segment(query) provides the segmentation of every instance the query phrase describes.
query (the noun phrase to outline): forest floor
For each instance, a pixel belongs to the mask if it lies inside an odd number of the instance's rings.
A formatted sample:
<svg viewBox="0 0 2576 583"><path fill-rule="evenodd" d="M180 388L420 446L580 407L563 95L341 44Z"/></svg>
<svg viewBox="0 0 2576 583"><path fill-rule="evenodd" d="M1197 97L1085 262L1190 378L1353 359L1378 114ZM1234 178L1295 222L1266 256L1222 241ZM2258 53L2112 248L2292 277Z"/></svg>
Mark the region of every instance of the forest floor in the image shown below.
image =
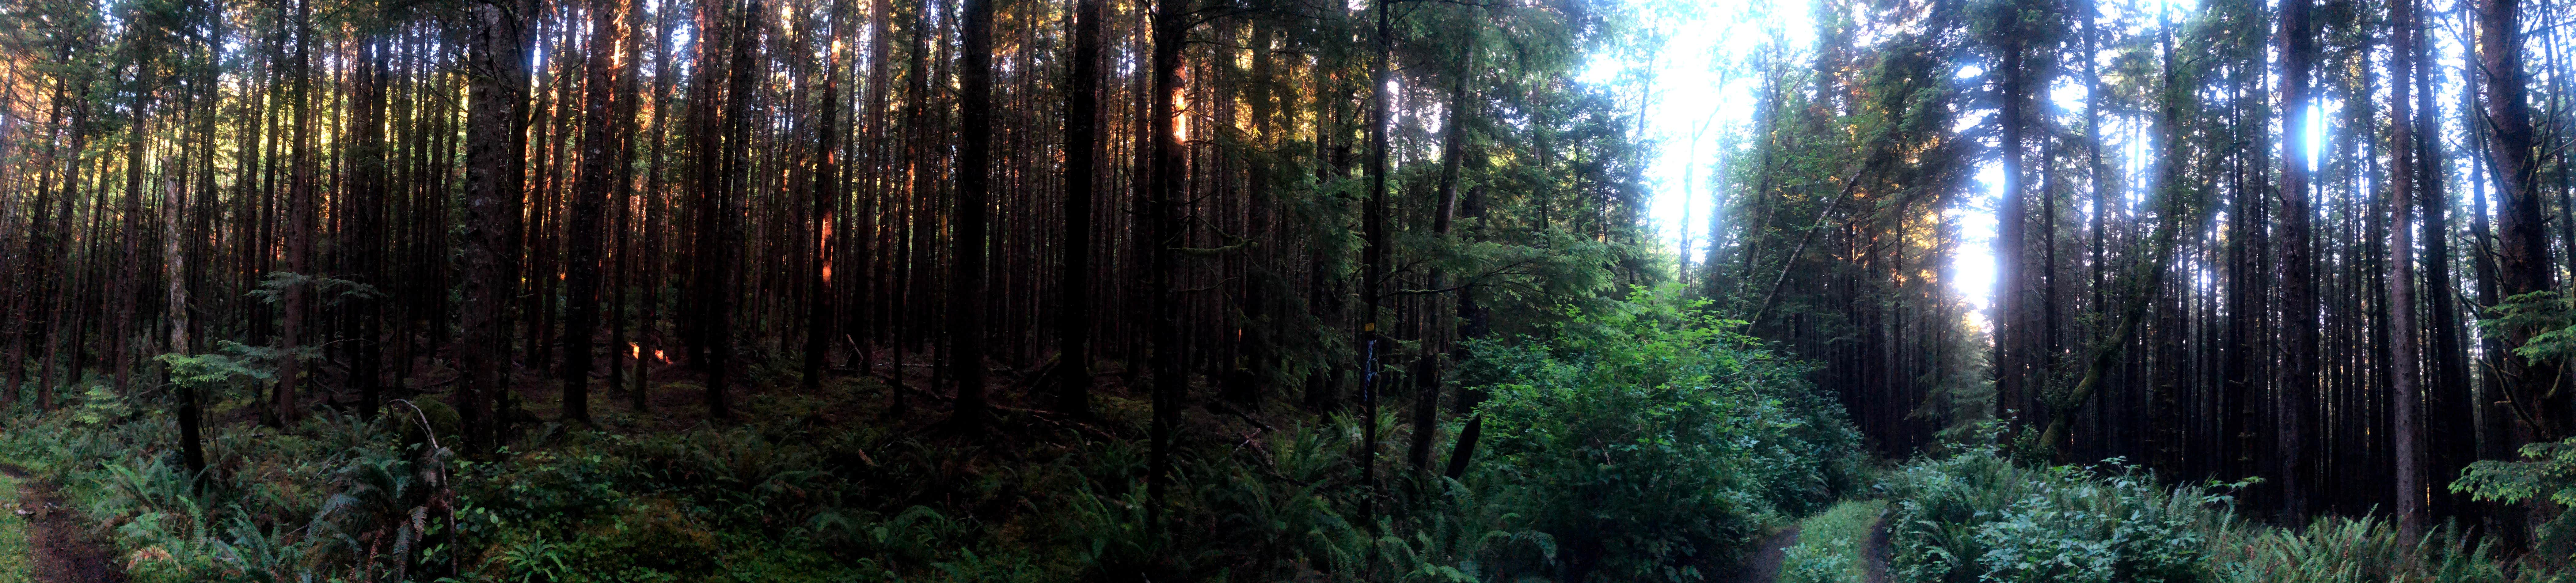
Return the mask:
<svg viewBox="0 0 2576 583"><path fill-rule="evenodd" d="M87 532L80 514L63 505L62 499L52 484L35 479L20 467L0 465L0 511L0 553L0 583L123 583L127 577L112 558L113 553Z"/></svg>

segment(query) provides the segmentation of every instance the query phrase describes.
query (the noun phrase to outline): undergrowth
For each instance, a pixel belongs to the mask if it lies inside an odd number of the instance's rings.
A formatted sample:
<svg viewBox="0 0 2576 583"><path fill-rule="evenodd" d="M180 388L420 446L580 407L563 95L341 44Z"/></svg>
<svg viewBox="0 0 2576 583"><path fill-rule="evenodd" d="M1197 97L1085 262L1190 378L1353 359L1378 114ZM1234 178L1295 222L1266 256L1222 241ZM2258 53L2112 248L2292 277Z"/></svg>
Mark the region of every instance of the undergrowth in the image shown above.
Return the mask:
<svg viewBox="0 0 2576 583"><path fill-rule="evenodd" d="M1918 461L1891 474L1886 486L1893 502L1890 519L1891 579L1903 583L2104 583L2121 582L2298 583L2532 583L2567 580L2534 565L2501 559L2487 543L2441 528L2410 544L2402 540L2394 525L2375 518L2324 517L2298 529L2270 526L2235 515L2232 494L2247 483L2161 485L2152 474L2113 462L2103 467L2058 466L2033 468L2015 464L1993 447L1978 447L1944 459Z"/></svg>
<svg viewBox="0 0 2576 583"><path fill-rule="evenodd" d="M1773 357L1679 304L1646 294L1611 309L1577 315L1547 336L1480 343L1454 379L1492 395L1481 407L1487 441L1463 477L1451 480L1380 455L1381 484L1362 481L1363 423L1377 423L1378 452L1401 452L1413 437L1393 406L1376 418L1278 413L1248 417L1189 410L1168 494L1157 502L1147 492L1143 404L1109 391L1098 419L1084 422L1010 408L984 434L942 434L921 421L839 421L878 418L886 387L867 379L837 379L816 395L773 389L748 395L741 423L653 432L605 410L601 430L522 426L508 448L486 457L452 453L453 414L431 397L402 401L374 419L321 408L288 429L217 423L206 430L207 470L195 487L179 464L166 393L127 399L134 411L101 417L93 410L17 417L0 436L0 458L49 478L107 533L136 581L1519 581L1697 581L1724 571L1758 528L1796 518L1854 488L1860 441L1833 403L1801 380L1804 365Z"/></svg>

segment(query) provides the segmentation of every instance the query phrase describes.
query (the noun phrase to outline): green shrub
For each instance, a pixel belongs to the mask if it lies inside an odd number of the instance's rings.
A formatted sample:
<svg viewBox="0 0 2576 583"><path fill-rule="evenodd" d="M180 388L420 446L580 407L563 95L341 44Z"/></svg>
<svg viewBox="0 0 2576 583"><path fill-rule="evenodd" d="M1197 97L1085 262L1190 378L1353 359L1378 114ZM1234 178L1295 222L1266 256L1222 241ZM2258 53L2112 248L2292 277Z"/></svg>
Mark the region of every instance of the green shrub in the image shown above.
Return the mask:
<svg viewBox="0 0 2576 583"><path fill-rule="evenodd" d="M2382 520L2331 517L2315 520L2303 529L2272 528L2240 522L2229 525L2213 537L2210 580L2225 583L2371 583L2387 581L2438 583L2501 583L2518 580L2507 577L2505 563L2494 559L2485 544L2469 544L2452 528L2432 532L2411 548L2401 541L2395 526ZM2538 580L2536 569L2520 580Z"/></svg>
<svg viewBox="0 0 2576 583"><path fill-rule="evenodd" d="M2409 547L2389 523L2369 518L2322 517L2303 528L2280 528L2243 520L2234 514L2228 492L2247 484L2159 487L2150 475L2113 463L2113 470L2060 466L2034 469L2014 465L1993 446L1981 446L1949 458L1920 461L1891 474L1886 485L1895 503L1891 521L1892 580L1910 583L1950 582L2047 583L2155 581L2233 583L2492 583L2557 581L2549 569L2496 557L2486 543L2461 536L2456 529L2436 529Z"/></svg>
<svg viewBox="0 0 2576 583"><path fill-rule="evenodd" d="M2229 497L2195 486L2161 487L2152 475L2115 464L2110 473L2073 465L2034 469L2014 465L1993 447L1982 447L1951 458L1914 464L1891 474L1888 486L1896 507L1890 520L1891 576L1910 583L2026 582L2035 583L2195 581L2200 577L2206 534L2229 519Z"/></svg>
<svg viewBox="0 0 2576 583"><path fill-rule="evenodd" d="M1643 292L1606 310L1575 314L1550 337L1477 343L1463 374L1493 396L1478 409L1488 418L1495 478L1530 493L1529 507L1522 509L1533 528L1554 537L1566 580L1681 581L1701 579L1730 564L1760 526L1806 513L1851 489L1861 462L1859 439L1835 405L1802 380L1806 367L1750 347L1754 339L1725 331L1729 323L1665 296Z"/></svg>

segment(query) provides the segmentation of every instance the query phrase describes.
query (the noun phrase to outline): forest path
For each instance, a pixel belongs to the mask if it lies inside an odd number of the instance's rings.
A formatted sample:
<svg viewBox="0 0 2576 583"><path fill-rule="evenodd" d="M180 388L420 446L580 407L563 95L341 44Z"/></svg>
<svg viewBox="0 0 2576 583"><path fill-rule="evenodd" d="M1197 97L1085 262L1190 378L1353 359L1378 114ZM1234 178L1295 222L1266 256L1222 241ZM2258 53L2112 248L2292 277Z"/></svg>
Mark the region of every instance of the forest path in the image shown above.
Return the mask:
<svg viewBox="0 0 2576 583"><path fill-rule="evenodd" d="M1783 566L1785 550L1797 542L1802 528L1798 525L1793 525L1765 538L1755 547L1752 557L1746 561L1733 580L1739 583L1770 583L1775 582Z"/></svg>
<svg viewBox="0 0 2576 583"><path fill-rule="evenodd" d="M1819 577L1843 583L1886 583L1890 581L1888 569L1891 550L1886 523L1891 513L1883 500L1847 500L1765 538L1751 550L1743 565L1730 581L1742 583L1779 583L1786 572L1801 566L1789 563L1788 549L1802 546L1801 555L1803 561L1835 560L1841 566L1825 572L1808 570L1790 578L1800 581L1812 581Z"/></svg>
<svg viewBox="0 0 2576 583"><path fill-rule="evenodd" d="M33 478L30 473L16 466L0 465L0 512L0 554L0 583L122 583L128 579L113 559L109 549L89 539L76 510L65 506L53 485Z"/></svg>
<svg viewBox="0 0 2576 583"><path fill-rule="evenodd" d="M1871 526L1863 554L1865 579L1867 583L1887 583L1891 581L1889 570L1892 554L1888 528L1888 519L1893 513L1893 508L1881 512Z"/></svg>

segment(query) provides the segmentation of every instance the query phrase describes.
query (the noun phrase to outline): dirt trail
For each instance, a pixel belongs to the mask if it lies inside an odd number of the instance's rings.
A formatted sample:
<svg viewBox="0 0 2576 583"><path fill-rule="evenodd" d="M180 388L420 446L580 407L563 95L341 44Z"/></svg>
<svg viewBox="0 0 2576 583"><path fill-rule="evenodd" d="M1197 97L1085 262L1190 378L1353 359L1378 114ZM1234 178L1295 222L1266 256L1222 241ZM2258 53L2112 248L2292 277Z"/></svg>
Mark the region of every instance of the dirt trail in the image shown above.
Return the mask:
<svg viewBox="0 0 2576 583"><path fill-rule="evenodd" d="M1771 583L1777 580L1778 575L1783 566L1785 548L1796 545L1801 529L1798 525L1793 525L1764 539L1758 544L1749 560L1741 567L1733 581L1740 583Z"/></svg>
<svg viewBox="0 0 2576 583"><path fill-rule="evenodd" d="M1894 509L1882 511L1870 529L1865 550L1863 554L1865 571L1868 583L1889 583L1891 579L1889 573L1892 549L1890 542L1888 528L1888 520Z"/></svg>
<svg viewBox="0 0 2576 583"><path fill-rule="evenodd" d="M7 510L18 513L27 519L29 526L28 540L32 551L33 579L40 583L122 583L128 580L108 548L90 539L82 519L75 510L65 505L51 484L33 479L27 471L14 466L0 465L0 473L20 480L16 506Z"/></svg>

